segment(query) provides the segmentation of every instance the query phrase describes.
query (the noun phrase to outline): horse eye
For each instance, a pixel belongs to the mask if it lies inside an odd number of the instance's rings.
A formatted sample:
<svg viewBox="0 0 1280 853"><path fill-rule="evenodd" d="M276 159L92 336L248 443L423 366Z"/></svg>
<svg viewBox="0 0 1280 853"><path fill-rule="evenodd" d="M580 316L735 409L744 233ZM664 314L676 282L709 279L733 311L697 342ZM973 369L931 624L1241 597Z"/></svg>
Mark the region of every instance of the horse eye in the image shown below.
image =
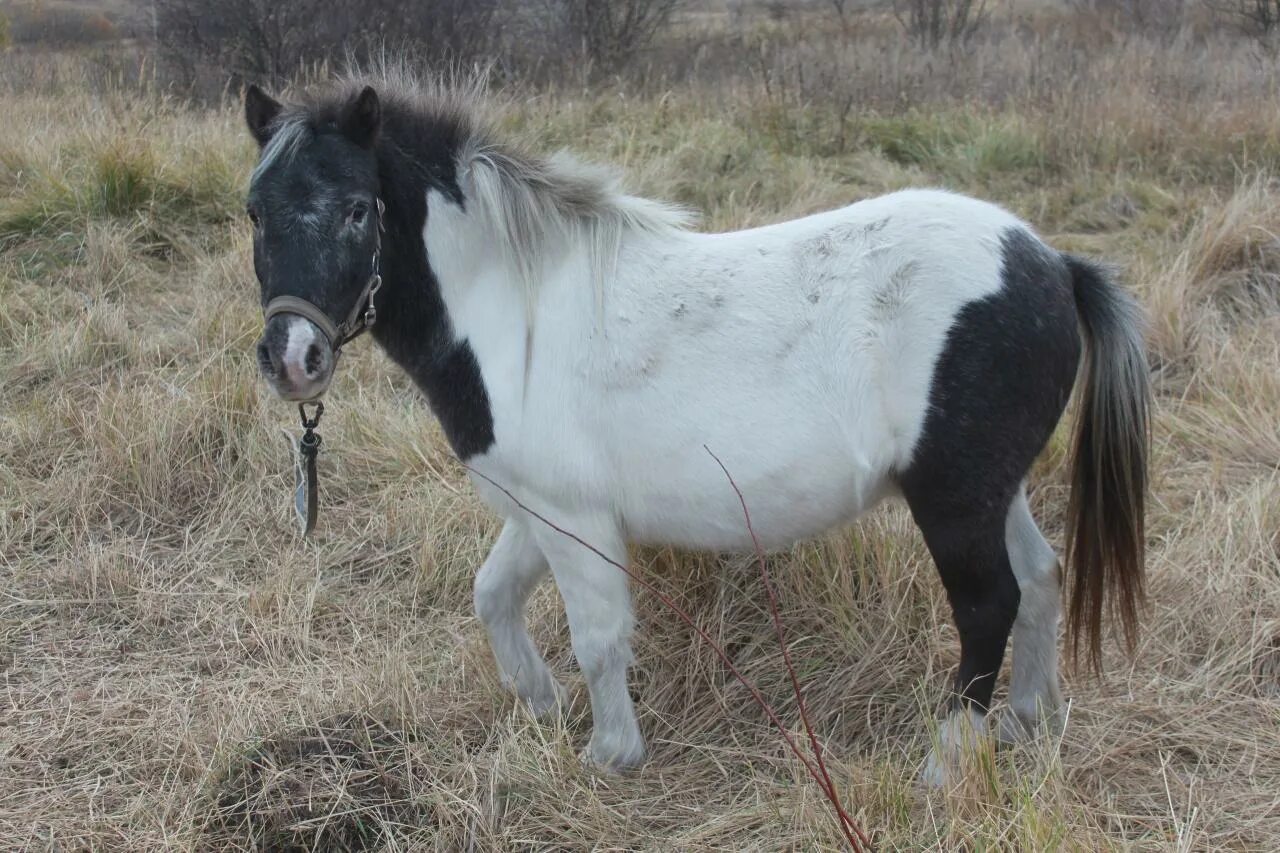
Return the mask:
<svg viewBox="0 0 1280 853"><path fill-rule="evenodd" d="M363 224L367 215L369 208L366 203L360 202L353 207L350 216L350 221L354 224L359 225Z"/></svg>
<svg viewBox="0 0 1280 853"><path fill-rule="evenodd" d="M258 212L253 208L248 208L246 212L251 223L256 228L262 224Z"/></svg>

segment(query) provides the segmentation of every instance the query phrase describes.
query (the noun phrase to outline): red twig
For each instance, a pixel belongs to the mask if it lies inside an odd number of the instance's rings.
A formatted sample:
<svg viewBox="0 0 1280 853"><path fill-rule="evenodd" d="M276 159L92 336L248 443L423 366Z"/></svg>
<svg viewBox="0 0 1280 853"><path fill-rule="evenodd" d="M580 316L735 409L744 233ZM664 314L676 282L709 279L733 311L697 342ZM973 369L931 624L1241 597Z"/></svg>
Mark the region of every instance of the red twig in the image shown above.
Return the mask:
<svg viewBox="0 0 1280 853"><path fill-rule="evenodd" d="M835 785L826 766L821 745L809 719L802 688L791 658L778 606L776 593L767 566L764 552L753 526L743 493L721 459L704 444L704 449L716 462L724 473L740 502L748 532L752 540L759 569L766 592L772 620L795 697L798 711L809 740L821 777L816 779L836 812L842 831L853 850L859 850L858 842L868 849L872 848L870 842L857 823L847 812L840 801Z"/></svg>
<svg viewBox="0 0 1280 853"><path fill-rule="evenodd" d="M749 692L753 699L773 724L797 759L802 763L836 810L841 828L851 849L856 853L871 849L871 845L857 825L840 804L825 767L821 770L805 756L779 716L753 683L742 674L719 644L678 604L651 583L576 534L558 525L524 503L505 487L483 473L463 463L463 467L500 491L520 509L556 532L576 542L610 565L624 572L630 579L655 596L708 645L730 672ZM812 742L816 744L816 739L806 719L805 724ZM791 675L799 698L798 683L793 669ZM820 750L815 749L818 762L822 761Z"/></svg>

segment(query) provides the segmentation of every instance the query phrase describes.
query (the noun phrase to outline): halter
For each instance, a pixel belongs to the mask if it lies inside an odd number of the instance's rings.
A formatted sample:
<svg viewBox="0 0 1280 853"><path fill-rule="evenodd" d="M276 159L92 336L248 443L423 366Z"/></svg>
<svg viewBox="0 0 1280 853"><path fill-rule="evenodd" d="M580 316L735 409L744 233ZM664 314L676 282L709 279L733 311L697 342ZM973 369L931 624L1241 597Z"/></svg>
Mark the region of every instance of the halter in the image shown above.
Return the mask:
<svg viewBox="0 0 1280 853"><path fill-rule="evenodd" d="M375 226L375 248L373 253L371 273L358 298L344 322L337 324L324 312L308 300L296 296L286 295L276 297L269 302L264 311L264 322L269 321L276 315L286 313L298 315L310 321L324 332L330 342L335 358L340 354L342 347L367 331L375 324L377 315L374 298L382 283L380 272L380 251L385 205L379 197L376 201L377 219Z"/></svg>
<svg viewBox="0 0 1280 853"><path fill-rule="evenodd" d="M366 332L375 324L377 315L374 298L381 286L380 263L381 236L384 226L385 205L379 197L376 201L375 243L371 273L354 305L343 323L337 324L324 312L308 300L292 295L279 296L269 301L264 311L264 323L279 314L295 314L307 319L323 331L331 344L335 363L343 346ZM313 416L307 414L307 402L298 403L298 410L304 432L300 442L285 432L294 452L295 466L294 506L301 533L305 537L313 530L318 516L318 479L317 460L322 440L317 430L325 407L317 399Z"/></svg>

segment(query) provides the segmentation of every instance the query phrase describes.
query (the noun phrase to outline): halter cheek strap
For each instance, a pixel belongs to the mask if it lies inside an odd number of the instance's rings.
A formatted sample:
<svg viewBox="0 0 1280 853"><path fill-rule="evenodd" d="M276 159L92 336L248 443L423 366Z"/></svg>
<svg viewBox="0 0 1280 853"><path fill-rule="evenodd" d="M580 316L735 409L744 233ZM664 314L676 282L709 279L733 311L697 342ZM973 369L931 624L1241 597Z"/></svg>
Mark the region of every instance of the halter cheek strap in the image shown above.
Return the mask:
<svg viewBox="0 0 1280 853"><path fill-rule="evenodd" d="M289 295L278 296L269 301L264 311L264 322L279 314L288 313L304 317L322 330L329 340L335 356L339 354L343 346L358 337L375 324L377 315L374 299L382 283L380 272L380 248L385 206L379 198L376 203L377 219L375 226L375 248L373 253L371 274L345 321L338 325L324 312L310 302L300 297Z"/></svg>

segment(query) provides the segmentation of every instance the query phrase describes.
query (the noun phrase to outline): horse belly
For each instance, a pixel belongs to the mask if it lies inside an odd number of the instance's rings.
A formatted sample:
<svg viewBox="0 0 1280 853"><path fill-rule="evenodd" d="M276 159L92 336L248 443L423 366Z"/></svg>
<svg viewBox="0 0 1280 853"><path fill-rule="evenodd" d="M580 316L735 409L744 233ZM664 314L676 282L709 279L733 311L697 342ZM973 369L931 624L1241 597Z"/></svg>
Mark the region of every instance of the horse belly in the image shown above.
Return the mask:
<svg viewBox="0 0 1280 853"><path fill-rule="evenodd" d="M741 507L737 501L703 501L691 507L667 495L655 494L650 505L628 514L623 521L630 541L652 545L672 545L686 548L731 551L747 551L754 548ZM835 488L826 490L811 487L802 493L784 494L775 493L766 497L747 500L753 528L763 547L768 550L785 548L797 542L817 537L854 519L865 509L848 489Z"/></svg>
<svg viewBox="0 0 1280 853"><path fill-rule="evenodd" d="M741 490L755 532L766 549L783 548L849 522L878 501L888 490L883 466L855 457L835 429L827 435L798 436L793 433L772 442L733 443L711 439L706 444L677 450L655 448L633 455L634 463L620 466L616 502L629 539L646 544L669 544L692 548L727 550L751 549L752 541L734 484ZM791 453L779 455L779 448L794 448ZM724 471L709 451L724 463Z"/></svg>

